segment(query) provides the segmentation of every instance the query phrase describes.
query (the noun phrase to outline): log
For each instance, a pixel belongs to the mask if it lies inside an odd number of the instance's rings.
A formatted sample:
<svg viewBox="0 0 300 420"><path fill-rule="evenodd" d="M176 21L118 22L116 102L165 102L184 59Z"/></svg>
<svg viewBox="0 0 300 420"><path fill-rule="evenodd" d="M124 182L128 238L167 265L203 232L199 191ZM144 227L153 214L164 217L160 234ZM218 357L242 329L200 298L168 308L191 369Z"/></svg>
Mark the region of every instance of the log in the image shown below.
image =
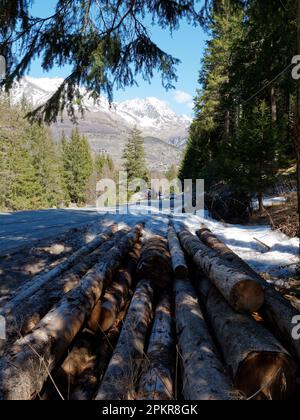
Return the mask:
<svg viewBox="0 0 300 420"><path fill-rule="evenodd" d="M149 239L147 239L142 249L141 256L137 269L137 275L139 279L147 278L151 278L154 287L157 287L162 289L166 287L169 283L172 270L171 263L171 257L168 249L168 245L167 240L160 236L154 236Z"/></svg>
<svg viewBox="0 0 300 420"><path fill-rule="evenodd" d="M226 363L230 367L235 387L244 393L248 399L252 399L285 400L292 396L295 388L297 367L290 355L281 345L277 340L262 324L257 322L251 317L245 314L237 314L228 304L217 290L213 286L207 298L207 311L210 321L223 352Z"/></svg>
<svg viewBox="0 0 300 420"><path fill-rule="evenodd" d="M119 270L114 281L105 294L103 298L96 306L88 323L88 327L93 331L97 331L106 332L111 328L116 319L118 314L125 305L128 298L129 292L133 284L134 278L139 257L139 251L140 247L137 243L135 251L129 254L125 267Z"/></svg>
<svg viewBox="0 0 300 420"><path fill-rule="evenodd" d="M292 322L295 316L299 315L299 312L292 306L290 302L279 293L270 285L243 260L228 247L207 228L206 227L196 232L204 242L213 249L217 251L223 258L235 264L240 269L256 277L257 281L261 284L264 289L265 295L265 301L260 313L262 317L275 336L280 339L300 364L300 340L293 339L291 332L294 326Z"/></svg>
<svg viewBox="0 0 300 420"><path fill-rule="evenodd" d="M211 249L204 244L199 239L186 229L179 229L179 236L181 243L187 253L192 257L195 264L211 280L231 306L238 312L256 312L261 308L264 302L264 292L262 287L255 277L236 268L236 266L228 261L224 260L217 252Z"/></svg>
<svg viewBox="0 0 300 420"><path fill-rule="evenodd" d="M108 334L102 334L100 341L97 346L96 350L90 358L89 363L77 377L76 380L76 384L72 391L71 400L84 400L86 401L94 399L96 393L105 373L113 352L118 340L122 326L122 323L126 315L128 307L130 302L128 302L118 316L113 325L107 333Z"/></svg>
<svg viewBox="0 0 300 420"><path fill-rule="evenodd" d="M0 360L0 399L13 400L29 400L40 392L49 374L61 359L73 340L80 330L100 298L103 290L111 281L112 277L120 266L124 258L139 239L143 226L138 225L128 234L104 257L102 261L91 269L76 288L67 293L63 298L43 319L32 333L17 341L9 353Z"/></svg>
<svg viewBox="0 0 300 420"><path fill-rule="evenodd" d="M124 229L115 234L114 236L89 255L85 257L82 261L78 262L75 266L62 276L45 285L34 294L15 310L13 314L14 320L11 330L16 331L15 325L20 326L22 335L26 335L32 331L40 321L55 304L61 300L64 295L76 287L80 283L81 279L88 271L92 267L99 262L104 255L130 231Z"/></svg>
<svg viewBox="0 0 300 420"><path fill-rule="evenodd" d="M78 378L83 372L91 367L95 359L96 337L88 331L84 331L78 335L68 355L60 367L52 372L52 380L48 379L44 392L42 396L42 400L59 400L62 398L69 401L72 389L77 382ZM52 384L54 380L55 386Z"/></svg>
<svg viewBox="0 0 300 420"><path fill-rule="evenodd" d="M96 397L96 400L128 400L133 399L144 355L145 346L147 335L153 316L153 289L150 280L141 280L138 285L127 314L118 343L111 360Z"/></svg>
<svg viewBox="0 0 300 420"><path fill-rule="evenodd" d="M187 278L188 276L188 268L185 259L184 253L182 249L176 232L174 228L170 226L168 230L168 242L171 256L172 260L173 271L176 278Z"/></svg>
<svg viewBox="0 0 300 420"><path fill-rule="evenodd" d="M138 399L145 400L173 400L175 394L174 386L175 364L175 345L171 307L171 301L170 292L166 291L162 295L156 309L154 322L150 338L146 357L144 363L143 372L140 380L138 394Z"/></svg>
<svg viewBox="0 0 300 420"><path fill-rule="evenodd" d="M175 310L177 335L182 367L183 387L183 395L186 400L229 400L234 399L232 384L221 362L216 348L209 332L198 302L195 291L190 282L178 279L175 282Z"/></svg>
<svg viewBox="0 0 300 420"><path fill-rule="evenodd" d="M31 281L25 284L22 288L18 290L16 295L0 310L0 315L4 316L9 324L9 316L13 316L12 323L15 323L16 318L15 314L20 306L21 306L35 293L46 284L48 284L68 270L80 260L100 246L112 236L118 229L117 225L114 225L106 229L91 242L81 248L71 255L68 259L52 269L52 270L34 277Z"/></svg>

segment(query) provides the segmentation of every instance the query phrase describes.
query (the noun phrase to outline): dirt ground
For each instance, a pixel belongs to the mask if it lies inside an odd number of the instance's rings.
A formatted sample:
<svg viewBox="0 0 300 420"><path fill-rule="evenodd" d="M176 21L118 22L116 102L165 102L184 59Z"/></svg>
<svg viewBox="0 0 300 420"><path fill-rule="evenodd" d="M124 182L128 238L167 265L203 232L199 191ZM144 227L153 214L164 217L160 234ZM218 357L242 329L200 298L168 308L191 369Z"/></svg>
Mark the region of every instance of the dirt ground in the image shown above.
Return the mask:
<svg viewBox="0 0 300 420"><path fill-rule="evenodd" d="M92 240L97 232L101 231L101 223L94 222L78 228L71 229L66 233L59 235L54 239L43 239L37 246L31 247L25 247L17 252L4 256L0 256L0 307L2 307L18 289L25 283L29 281L36 275L44 271L50 270L68 258L73 253L81 247Z"/></svg>
<svg viewBox="0 0 300 420"><path fill-rule="evenodd" d="M291 193L286 195L287 201L284 203L275 203L270 207L265 208L264 212L261 215L259 212L255 212L252 217L250 223L254 225L263 225L270 224L274 230L279 230L285 234L290 237L296 237L298 233L298 224L297 201L297 193Z"/></svg>

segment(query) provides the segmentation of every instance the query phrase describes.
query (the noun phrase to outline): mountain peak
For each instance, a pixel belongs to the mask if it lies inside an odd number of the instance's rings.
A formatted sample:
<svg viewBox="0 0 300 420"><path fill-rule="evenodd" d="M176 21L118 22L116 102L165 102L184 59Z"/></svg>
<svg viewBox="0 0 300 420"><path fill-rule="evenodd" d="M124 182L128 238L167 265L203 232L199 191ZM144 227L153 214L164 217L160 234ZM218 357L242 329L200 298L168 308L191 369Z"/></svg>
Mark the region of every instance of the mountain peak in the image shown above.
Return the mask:
<svg viewBox="0 0 300 420"><path fill-rule="evenodd" d="M140 129L145 137L155 137L168 142L173 145L182 147L186 140L191 122L191 119L185 115L179 116L172 110L167 102L154 97L138 98L115 103L110 107L106 98L102 97L95 103L86 90L82 89L82 92L85 97L84 104L88 113L98 115L101 121L100 114L106 114L110 119L115 120L117 125L127 126L129 129L135 126ZM15 83L11 93L12 103L18 103L24 97L35 107L42 105L49 99L62 83L64 79L58 78L41 78L25 77L19 81Z"/></svg>

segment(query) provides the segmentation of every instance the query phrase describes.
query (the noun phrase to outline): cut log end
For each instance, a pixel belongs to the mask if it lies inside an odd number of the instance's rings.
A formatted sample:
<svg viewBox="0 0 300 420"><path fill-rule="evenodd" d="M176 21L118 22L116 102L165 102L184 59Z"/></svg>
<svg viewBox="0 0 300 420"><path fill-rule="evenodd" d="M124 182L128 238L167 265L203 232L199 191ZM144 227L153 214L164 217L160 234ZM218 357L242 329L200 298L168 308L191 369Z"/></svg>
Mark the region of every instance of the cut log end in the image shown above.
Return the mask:
<svg viewBox="0 0 300 420"><path fill-rule="evenodd" d="M232 289L231 294L231 301L236 311L242 313L251 313L256 312L263 306L265 297L264 292L261 286L256 282L252 279L241 281L235 285Z"/></svg>
<svg viewBox="0 0 300 420"><path fill-rule="evenodd" d="M237 389L241 389L248 399L253 399L258 400L262 399L271 400L285 400L292 396L294 391L295 377L295 365L289 357L282 353L282 354L270 352L261 352L259 353L254 353L247 358L240 366L237 374L235 378L235 385Z"/></svg>

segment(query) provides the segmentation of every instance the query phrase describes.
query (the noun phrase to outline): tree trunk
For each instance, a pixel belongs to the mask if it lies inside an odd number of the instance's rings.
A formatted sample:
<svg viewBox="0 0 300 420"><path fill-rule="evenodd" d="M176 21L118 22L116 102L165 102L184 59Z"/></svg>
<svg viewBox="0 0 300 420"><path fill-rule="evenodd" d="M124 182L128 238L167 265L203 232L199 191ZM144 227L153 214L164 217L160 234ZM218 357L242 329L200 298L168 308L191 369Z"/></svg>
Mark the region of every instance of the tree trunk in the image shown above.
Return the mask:
<svg viewBox="0 0 300 420"><path fill-rule="evenodd" d="M102 257L124 237L129 230L129 229L120 231L111 239L107 241L77 264L75 266L62 276L54 280L40 289L27 300L23 305L18 307L14 312L15 322L11 328L15 330L17 319L21 329L22 336L30 333L53 306L62 299L64 295L76 287L80 283L81 279L88 271L92 267L100 261Z"/></svg>
<svg viewBox="0 0 300 420"><path fill-rule="evenodd" d="M245 262L220 240L208 229L205 227L198 231L197 233L205 244L217 251L221 257L236 265L238 269L250 274L255 277L261 284L265 291L265 302L260 312L264 320L272 331L285 345L288 349L297 359L300 364L300 340L294 340L291 333L293 326L291 322L293 318L299 314L297 310L282 296Z"/></svg>
<svg viewBox="0 0 300 420"><path fill-rule="evenodd" d="M238 312L254 312L260 309L264 302L264 290L255 277L236 268L235 265L221 258L219 254L205 245L199 239L193 235L186 229L180 229L179 233L179 237L185 250L192 258L197 267L201 270L208 276L231 306Z"/></svg>
<svg viewBox="0 0 300 420"><path fill-rule="evenodd" d="M213 328L224 355L226 362L231 370L236 388L244 393L247 398L256 399L282 400L290 397L295 389L297 367L287 351L281 345L272 334L248 315L238 314L231 308L216 289L213 286L207 298L207 311Z"/></svg>
<svg viewBox="0 0 300 420"><path fill-rule="evenodd" d="M151 334L146 357L144 363L143 371L139 385L138 399L143 400L172 400L174 396L175 353L175 345L172 316L171 307L171 302L170 291L163 293L155 312L155 318Z"/></svg>
<svg viewBox="0 0 300 420"><path fill-rule="evenodd" d="M271 99L272 117L272 122L275 123L277 122L277 102L276 98L275 89L273 85L271 88Z"/></svg>
<svg viewBox="0 0 300 420"><path fill-rule="evenodd" d="M264 210L263 197L264 199L263 193L259 193L258 196L258 209L260 214L262 214Z"/></svg>
<svg viewBox="0 0 300 420"><path fill-rule="evenodd" d="M15 400L29 400L40 392L49 374L57 364L73 340L80 330L100 298L103 290L111 281L114 274L120 266L123 259L139 239L142 231L142 226L138 225L113 248L110 253L105 256L101 262L90 270L77 287L65 295L61 301L43 318L33 333L17 341L11 351L0 360L0 399Z"/></svg>
<svg viewBox="0 0 300 420"><path fill-rule="evenodd" d="M175 305L176 325L178 342L182 366L183 386L183 395L186 400L229 400L233 399L233 389L230 381L221 362L213 341L210 335L196 296L196 294L190 282L177 279L175 282Z"/></svg>
<svg viewBox="0 0 300 420"><path fill-rule="evenodd" d="M172 271L171 262L171 257L168 248L168 243L163 237L159 236L153 236L144 243L141 254L141 258L138 264L137 271L137 275L139 279L146 278L151 278L154 287L164 288L168 285Z"/></svg>
<svg viewBox="0 0 300 420"><path fill-rule="evenodd" d="M14 323L16 318L14 314L18 307L24 303L29 298L41 288L53 281L76 264L80 260L92 252L110 238L117 230L117 225L113 225L95 238L92 242L84 246L73 254L65 261L51 270L34 277L31 281L23 286L17 293L15 297L8 302L0 312L0 315L5 316L9 323L9 316L12 315Z"/></svg>
<svg viewBox="0 0 300 420"><path fill-rule="evenodd" d="M76 383L71 395L71 400L84 400L88 401L93 399L102 380L105 373L120 334L123 321L126 315L129 304L128 302L118 316L112 327L107 333L102 335L96 351L90 362L77 378Z"/></svg>
<svg viewBox="0 0 300 420"><path fill-rule="evenodd" d="M300 78L297 83L297 105L296 116L295 139L295 146L297 166L297 181L298 189L297 187L298 201L298 213L299 217L298 224L298 236L300 236ZM298 4L297 23L297 52L300 56L300 0L296 3ZM300 252L300 245L299 247L299 254Z"/></svg>
<svg viewBox="0 0 300 420"><path fill-rule="evenodd" d="M129 400L134 398L135 391L139 376L141 365L143 361L147 335L149 330L153 315L153 290L150 280L141 280L138 285L127 314L118 343L111 360L97 395L96 400Z"/></svg>
<svg viewBox="0 0 300 420"><path fill-rule="evenodd" d="M181 247L180 242L176 233L176 232L173 227L169 227L168 232L168 241L172 262L173 270L175 277L180 279L187 278L188 274L188 268L185 259L184 253Z"/></svg>
<svg viewBox="0 0 300 420"><path fill-rule="evenodd" d="M97 331L106 332L111 328L121 310L125 305L128 298L129 292L133 284L138 260L140 255L140 246L138 243L132 252L128 256L125 267L119 270L114 281L105 294L102 300L98 302L88 322L88 327L93 331Z"/></svg>

